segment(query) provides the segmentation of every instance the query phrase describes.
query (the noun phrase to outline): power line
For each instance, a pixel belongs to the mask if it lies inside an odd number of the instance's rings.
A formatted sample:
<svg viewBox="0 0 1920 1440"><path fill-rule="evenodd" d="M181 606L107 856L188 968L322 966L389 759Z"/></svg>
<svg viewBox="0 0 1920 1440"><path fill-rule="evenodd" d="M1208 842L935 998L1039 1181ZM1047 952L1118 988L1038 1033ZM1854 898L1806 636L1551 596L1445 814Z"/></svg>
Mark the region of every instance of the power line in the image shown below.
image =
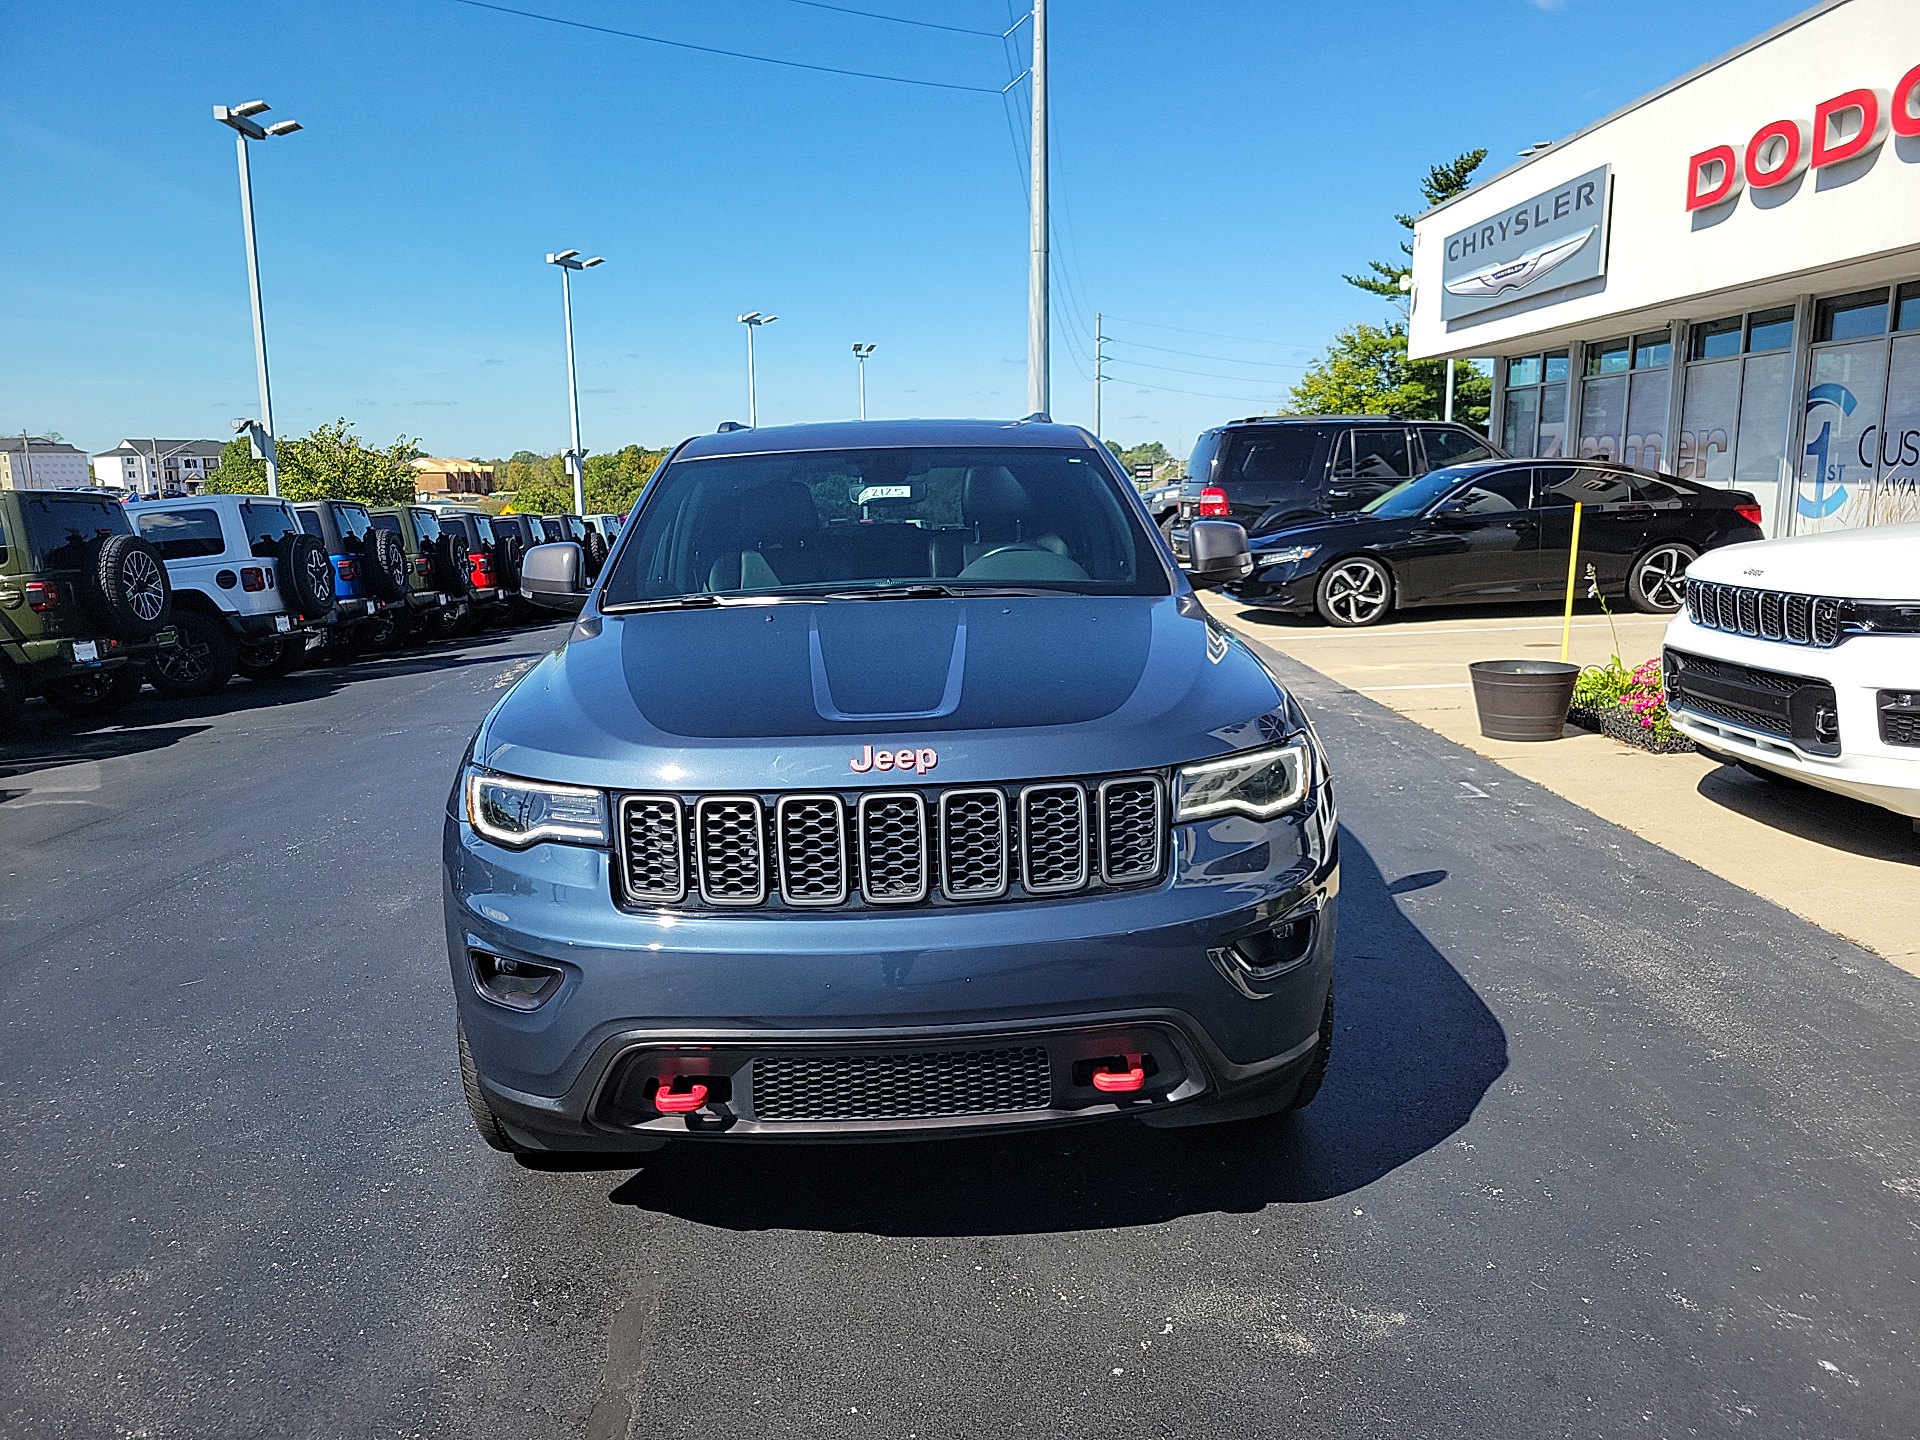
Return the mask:
<svg viewBox="0 0 1920 1440"><path fill-rule="evenodd" d="M959 92L999 95L1004 92L993 88L928 80L814 64L702 45L513 8L483 0L453 0L460 4L591 32L638 40L691 51L822 73Z"/></svg>
<svg viewBox="0 0 1920 1440"><path fill-rule="evenodd" d="M1129 379L1122 383L1137 389L1161 393L1168 393L1227 401L1237 404L1256 405L1265 403L1266 397L1260 396L1251 397L1235 395L1224 395L1213 392L1199 392Z"/></svg>
<svg viewBox="0 0 1920 1440"><path fill-rule="evenodd" d="M827 3L823 0L788 0L786 2L823 10L898 24L986 38L1005 39L1001 33L943 24L873 12Z"/></svg>
<svg viewBox="0 0 1920 1440"><path fill-rule="evenodd" d="M1247 360L1201 352L1197 352L1161 346L1109 336L1110 342L1161 353L1239 365L1266 368L1303 368L1290 362L1267 362Z"/></svg>
<svg viewBox="0 0 1920 1440"><path fill-rule="evenodd" d="M1125 316L1112 316L1123 323L1138 325L1153 329L1166 330L1240 342L1286 348L1316 350L1322 348L1323 342L1312 343L1276 340L1269 338L1251 337L1163 324Z"/></svg>
<svg viewBox="0 0 1920 1440"><path fill-rule="evenodd" d="M1132 360L1123 356L1108 357L1112 362L1134 367L1197 377L1227 379L1251 384L1280 383L1276 380L1270 381L1265 377L1253 377L1213 372L1202 372ZM1305 366L1293 367L1304 371Z"/></svg>

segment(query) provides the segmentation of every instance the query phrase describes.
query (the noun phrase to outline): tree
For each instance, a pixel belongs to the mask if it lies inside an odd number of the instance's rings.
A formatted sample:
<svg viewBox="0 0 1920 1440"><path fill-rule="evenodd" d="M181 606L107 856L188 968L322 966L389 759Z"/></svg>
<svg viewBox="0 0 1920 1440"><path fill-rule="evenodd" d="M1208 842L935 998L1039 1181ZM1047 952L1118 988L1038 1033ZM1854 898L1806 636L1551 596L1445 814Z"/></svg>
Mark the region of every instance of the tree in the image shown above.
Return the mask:
<svg viewBox="0 0 1920 1440"><path fill-rule="evenodd" d="M1404 239L1399 247L1404 259L1399 262L1369 261L1370 275L1344 277L1348 283L1385 299L1404 310L1411 273L1412 244ZM1470 186L1472 174L1486 158L1488 151L1483 147L1456 156L1452 161L1431 167L1420 188L1429 206L1437 205L1459 194ZM1416 217L1399 213L1395 218L1409 233L1413 232Z"/></svg>
<svg viewBox="0 0 1920 1440"><path fill-rule="evenodd" d="M378 506L405 503L416 495L416 474L409 462L422 454L417 438L398 437L389 445L379 449L365 444L344 417L317 427L306 436L280 441L277 446L281 495L289 500L347 499ZM220 466L209 477L206 488L216 493L266 493L265 464L253 458L248 440L238 437L223 448Z"/></svg>
<svg viewBox="0 0 1920 1440"><path fill-rule="evenodd" d="M1397 321L1381 327L1363 323L1344 329L1289 393L1293 411L1305 414L1390 414L1419 419L1438 419L1443 415L1447 363L1443 360L1409 360L1405 325ZM1491 378L1471 361L1456 366L1454 416L1459 420L1484 431L1490 406Z"/></svg>
<svg viewBox="0 0 1920 1440"><path fill-rule="evenodd" d="M630 512L666 451L648 449L631 444L615 452L587 455L582 473L588 513L624 514ZM567 474L562 454L543 456L519 450L507 462L495 462L497 487L512 494L512 508L516 513L547 514L572 512L573 504L572 478Z"/></svg>

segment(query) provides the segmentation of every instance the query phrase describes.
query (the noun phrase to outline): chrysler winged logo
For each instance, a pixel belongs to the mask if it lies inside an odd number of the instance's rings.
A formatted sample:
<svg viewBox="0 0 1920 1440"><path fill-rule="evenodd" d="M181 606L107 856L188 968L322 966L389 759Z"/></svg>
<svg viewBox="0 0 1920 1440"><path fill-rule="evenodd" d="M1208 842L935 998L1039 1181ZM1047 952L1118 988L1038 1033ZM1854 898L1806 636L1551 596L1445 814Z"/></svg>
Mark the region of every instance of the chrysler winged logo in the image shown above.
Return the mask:
<svg viewBox="0 0 1920 1440"><path fill-rule="evenodd" d="M1514 260L1498 262L1446 283L1444 288L1450 293L1464 297L1482 298L1525 288L1572 258L1596 235L1599 228L1596 224L1575 235L1532 249Z"/></svg>
<svg viewBox="0 0 1920 1440"><path fill-rule="evenodd" d="M930 747L904 748L898 750L878 749L868 743L860 755L848 760L851 771L864 774L874 770L886 771L893 770L924 774L938 764L937 751Z"/></svg>

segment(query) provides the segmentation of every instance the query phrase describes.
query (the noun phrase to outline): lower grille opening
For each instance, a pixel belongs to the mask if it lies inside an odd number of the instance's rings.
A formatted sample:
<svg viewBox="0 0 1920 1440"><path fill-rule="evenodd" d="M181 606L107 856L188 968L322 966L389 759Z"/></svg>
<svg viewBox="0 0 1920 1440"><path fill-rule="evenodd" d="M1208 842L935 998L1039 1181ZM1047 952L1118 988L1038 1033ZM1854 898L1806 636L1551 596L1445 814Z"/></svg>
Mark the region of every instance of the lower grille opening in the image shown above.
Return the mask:
<svg viewBox="0 0 1920 1440"><path fill-rule="evenodd" d="M1037 1045L989 1049L858 1056L783 1056L755 1060L752 1069L753 1116L762 1121L859 1121L995 1114L1049 1109L1052 1104L1052 1085L1046 1049Z"/></svg>
<svg viewBox="0 0 1920 1440"><path fill-rule="evenodd" d="M1877 695L1880 735L1883 743L1891 746L1920 747L1920 692L1882 690Z"/></svg>

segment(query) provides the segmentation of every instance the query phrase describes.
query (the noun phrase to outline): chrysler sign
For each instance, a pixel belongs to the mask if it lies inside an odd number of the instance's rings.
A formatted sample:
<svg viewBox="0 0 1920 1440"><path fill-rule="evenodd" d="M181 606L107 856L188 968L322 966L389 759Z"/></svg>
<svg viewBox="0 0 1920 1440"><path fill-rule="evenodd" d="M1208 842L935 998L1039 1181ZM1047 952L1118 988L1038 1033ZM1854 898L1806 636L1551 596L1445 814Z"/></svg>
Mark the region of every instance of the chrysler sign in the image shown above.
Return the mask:
<svg viewBox="0 0 1920 1440"><path fill-rule="evenodd" d="M1611 167L1601 166L1446 237L1442 271L1442 320L1456 319L1598 277L1605 274Z"/></svg>

